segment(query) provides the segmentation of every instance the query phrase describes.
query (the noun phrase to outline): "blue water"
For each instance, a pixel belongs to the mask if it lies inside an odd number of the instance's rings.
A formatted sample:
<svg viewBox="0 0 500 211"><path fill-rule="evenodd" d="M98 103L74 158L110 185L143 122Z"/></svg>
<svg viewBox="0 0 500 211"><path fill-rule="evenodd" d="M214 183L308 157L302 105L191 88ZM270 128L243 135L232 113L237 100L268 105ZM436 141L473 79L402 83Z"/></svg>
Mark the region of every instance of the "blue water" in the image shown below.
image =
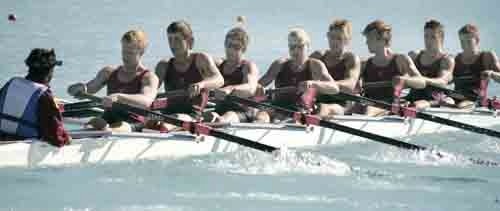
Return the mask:
<svg viewBox="0 0 500 211"><path fill-rule="evenodd" d="M93 166L32 169L0 169L0 210L500 210L500 171L496 168L479 167L464 163L462 159L444 161L434 159L428 155L418 155L398 150L374 143L347 143L327 147L303 149L278 158L264 154L245 150L230 154L201 156L174 160L146 161ZM474 1L457 0L425 1L344 1L328 0L306 1L263 0L245 1L192 1L119 1L115 0L95 1L56 0L52 1L3 0L0 4L0 68L3 75L0 79L0 85L14 75L22 76L27 72L23 62L32 47L53 47L65 64L57 70L52 86L58 97L69 98L64 89L71 83L91 79L102 65L121 63L119 38L130 28L143 28L149 35L150 45L144 57L145 65L152 69L159 59L170 56L164 28L173 20L186 19L191 23L196 37L195 48L217 56L223 56L223 41L225 33L235 22L235 16L242 15L247 17L251 41L247 56L256 62L263 73L273 59L287 55L287 32L290 27L302 26L311 34L313 49L327 48L325 33L330 20L336 17L349 18L353 23L354 35L351 50L364 57L369 56L361 32L366 24L377 17L393 25L393 49L399 53L423 48L423 22L432 17L442 21L446 27L445 49L454 54L460 49L456 31L465 23L476 23L481 29L481 48L500 52L500 43L496 40L500 31L498 24L500 3L494 0ZM413 137L408 140L463 155L500 160L500 140L463 132ZM9 23L6 16L14 12L19 19L14 23ZM348 172L339 171L336 165L349 165L352 170ZM498 94L500 90L494 85L492 95Z"/></svg>

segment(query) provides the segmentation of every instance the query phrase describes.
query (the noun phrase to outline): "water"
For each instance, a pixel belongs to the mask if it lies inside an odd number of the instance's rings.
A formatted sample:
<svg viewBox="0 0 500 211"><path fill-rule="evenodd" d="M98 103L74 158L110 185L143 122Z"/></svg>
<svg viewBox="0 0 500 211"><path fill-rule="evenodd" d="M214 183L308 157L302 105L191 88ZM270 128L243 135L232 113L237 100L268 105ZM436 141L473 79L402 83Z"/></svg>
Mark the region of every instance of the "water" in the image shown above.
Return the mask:
<svg viewBox="0 0 500 211"><path fill-rule="evenodd" d="M346 143L328 147L302 149L277 157L247 150L228 154L210 155L173 160L146 161L95 166L81 166L61 168L22 169L0 169L0 210L500 210L500 171L495 168L480 167L464 163L460 157L455 160L437 160L428 154L414 154L370 142L366 143ZM23 61L32 47L53 47L65 65L58 68L52 87L58 97L69 98L64 89L71 83L92 78L103 65L121 63L119 37L130 28L143 28L149 35L150 45L144 57L145 65L152 69L159 59L171 56L164 31L172 20L185 19L191 23L196 37L195 48L217 56L223 56L223 36L235 22L235 16L242 15L247 17L251 41L247 56L256 62L262 74L273 60L287 54L286 34L290 27L302 26L311 34L313 49L327 48L325 33L330 20L336 17L349 18L353 23L354 36L351 49L363 57L369 56L361 32L366 24L377 17L392 24L394 32L393 49L399 53L423 48L423 22L432 17L442 21L446 27L445 46L450 52L455 53L460 49L456 31L465 23L476 23L481 29L481 46L500 53L500 44L495 39L500 30L497 24L499 1L393 1L294 1L225 1L118 1L114 0L94 1L57 0L52 2L17 0L3 0L0 4L0 35L2 84L13 75L23 76L26 71ZM500 160L500 140L463 132L452 133L414 137L409 140L465 156L486 158ZM14 12L19 20L15 23L9 23L6 16ZM494 85L492 94L499 93L498 86Z"/></svg>

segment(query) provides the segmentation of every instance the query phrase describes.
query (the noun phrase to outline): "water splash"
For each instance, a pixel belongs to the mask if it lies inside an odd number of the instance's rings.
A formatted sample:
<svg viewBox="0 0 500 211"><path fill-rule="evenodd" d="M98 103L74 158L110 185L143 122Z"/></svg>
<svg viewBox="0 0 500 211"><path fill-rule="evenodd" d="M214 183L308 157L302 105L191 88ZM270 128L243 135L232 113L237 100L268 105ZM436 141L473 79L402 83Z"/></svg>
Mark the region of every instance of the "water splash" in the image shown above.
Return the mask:
<svg viewBox="0 0 500 211"><path fill-rule="evenodd" d="M305 174L315 174L328 175L345 176L351 174L351 169L349 165L331 158L309 152L299 152L283 149L276 153L270 154L259 152L252 150L243 149L220 158L215 158L207 160L199 160L197 161L199 165L205 165L212 169L236 174L251 175L275 175L292 173Z"/></svg>
<svg viewBox="0 0 500 211"><path fill-rule="evenodd" d="M499 153L500 155L500 143L497 141L489 137L487 137L480 142L476 144L475 143L475 148L479 149L481 152L494 153Z"/></svg>
<svg viewBox="0 0 500 211"><path fill-rule="evenodd" d="M461 156L442 151L439 151L435 149L414 151L402 150L395 148L391 148L383 151L378 151L374 154L370 156L363 156L360 158L376 162L389 163L409 163L418 165L433 166L449 165L452 166L464 166L472 164L468 159Z"/></svg>

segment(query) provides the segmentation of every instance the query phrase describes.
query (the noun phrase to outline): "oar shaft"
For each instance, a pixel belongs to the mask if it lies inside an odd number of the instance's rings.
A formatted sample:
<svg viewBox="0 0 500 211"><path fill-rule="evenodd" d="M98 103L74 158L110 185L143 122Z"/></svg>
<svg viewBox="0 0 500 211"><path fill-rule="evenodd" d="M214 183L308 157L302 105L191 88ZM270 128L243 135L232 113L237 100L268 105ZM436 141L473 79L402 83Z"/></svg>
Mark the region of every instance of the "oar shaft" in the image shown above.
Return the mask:
<svg viewBox="0 0 500 211"><path fill-rule="evenodd" d="M416 117L421 119L438 123L453 127L458 128L469 131L494 137L500 138L500 132L490 129L476 126L444 118L426 113L421 112L417 112Z"/></svg>
<svg viewBox="0 0 500 211"><path fill-rule="evenodd" d="M240 137L217 130L203 124L197 122L185 121L176 118L171 116L140 108L121 103L116 102L112 105L114 109L122 109L145 117L152 120L157 120L166 122L177 126L182 127L194 134L202 134L211 136L222 139L242 145L248 147L266 152L272 152L278 150L279 148L264 144L254 141ZM80 95L88 99L97 101L101 101L101 98L91 95L85 94Z"/></svg>
<svg viewBox="0 0 500 211"><path fill-rule="evenodd" d="M434 91L442 92L448 96L452 98L457 99L463 100L468 99L474 101L479 97L478 95L470 93L463 93L455 90L437 86L430 85L427 87L431 88Z"/></svg>
<svg viewBox="0 0 500 211"><path fill-rule="evenodd" d="M330 121L321 120L317 117L311 115L303 114L287 109L277 106L265 103L259 103L245 98L241 98L233 95L228 95L225 97L229 100L237 101L246 105L262 109L269 108L284 114L288 116L302 115L302 119L308 119L312 121L306 121L306 122L320 126L332 129L351 134L372 140L378 142L402 148L412 150L425 150L425 147L412 144L404 142L398 140L368 132L357 129Z"/></svg>
<svg viewBox="0 0 500 211"><path fill-rule="evenodd" d="M334 123L329 121L321 120L319 124L319 126L325 127L333 129L347 133L352 134L372 140L377 142L386 144L410 150L426 150L427 148L425 147L401 141L387 137L357 129Z"/></svg>
<svg viewBox="0 0 500 211"><path fill-rule="evenodd" d="M72 110L85 109L95 107L101 107L102 105L101 103L93 101L82 101L84 102L79 102L63 104L63 107L65 111L68 110Z"/></svg>
<svg viewBox="0 0 500 211"><path fill-rule="evenodd" d="M415 116L414 117L425 120L457 128L473 132L490 136L500 138L500 132L491 129L480 127L473 125L441 117L412 109L403 107L399 105L394 105L405 111L411 111ZM337 97L347 100L353 101L364 104L389 110L394 106L385 102L373 99L360 96L357 96L345 93L339 93Z"/></svg>

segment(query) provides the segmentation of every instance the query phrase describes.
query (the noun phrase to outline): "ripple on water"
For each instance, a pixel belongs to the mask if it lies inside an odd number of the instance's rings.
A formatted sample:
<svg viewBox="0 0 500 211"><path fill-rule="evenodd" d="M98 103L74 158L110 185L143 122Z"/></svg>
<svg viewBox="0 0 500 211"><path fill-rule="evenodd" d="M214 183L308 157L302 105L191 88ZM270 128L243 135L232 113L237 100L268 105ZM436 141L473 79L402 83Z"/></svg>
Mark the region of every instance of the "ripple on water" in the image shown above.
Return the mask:
<svg viewBox="0 0 500 211"><path fill-rule="evenodd" d="M292 173L305 174L319 174L326 175L345 176L351 174L351 169L349 165L345 163L332 158L310 152L300 152L284 149L283 149L278 153L271 154L259 152L254 150L242 149L234 153L228 154L222 157L215 157L205 160L197 160L198 165L207 166L212 169L236 174L251 175L275 175Z"/></svg>

